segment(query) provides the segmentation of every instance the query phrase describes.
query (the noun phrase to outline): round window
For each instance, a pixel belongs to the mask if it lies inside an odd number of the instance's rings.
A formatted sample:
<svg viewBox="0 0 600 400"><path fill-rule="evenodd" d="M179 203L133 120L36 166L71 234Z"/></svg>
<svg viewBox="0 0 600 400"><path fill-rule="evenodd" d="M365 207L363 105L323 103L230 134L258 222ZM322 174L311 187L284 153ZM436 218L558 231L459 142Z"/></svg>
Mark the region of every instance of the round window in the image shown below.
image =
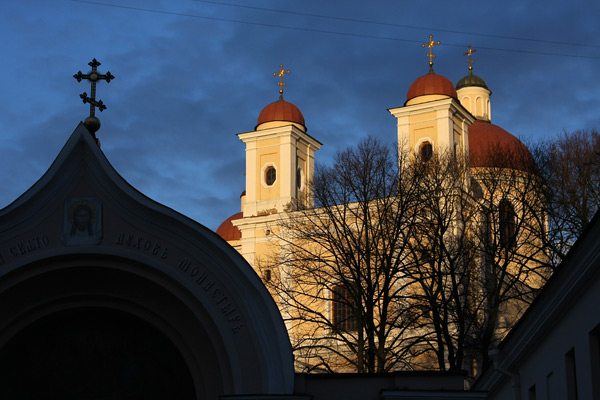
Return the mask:
<svg viewBox="0 0 600 400"><path fill-rule="evenodd" d="M265 181L268 186L269 186L273 185L276 180L276 169L272 166L270 166L266 169L265 174Z"/></svg>

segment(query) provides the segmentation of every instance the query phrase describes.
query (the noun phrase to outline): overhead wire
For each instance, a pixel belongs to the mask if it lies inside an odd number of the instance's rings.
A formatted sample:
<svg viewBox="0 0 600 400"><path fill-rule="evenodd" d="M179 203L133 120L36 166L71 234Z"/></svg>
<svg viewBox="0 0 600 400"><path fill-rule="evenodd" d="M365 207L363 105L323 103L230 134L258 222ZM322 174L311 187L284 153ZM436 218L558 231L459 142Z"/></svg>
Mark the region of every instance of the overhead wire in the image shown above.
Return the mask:
<svg viewBox="0 0 600 400"><path fill-rule="evenodd" d="M210 20L266 27L292 30L336 35L372 39L398 41L422 44L421 40L408 39L346 32L299 27L240 20L210 16L205 16L193 14L138 7L107 3L89 0L70 0L73 2L83 3L102 6L154 13L177 16ZM594 56L538 51L529 49L523 50L485 46L477 45L477 48L489 50L511 52L543 55L550 56L569 57L591 59L600 59L600 56ZM445 45L459 47L464 47L464 44L460 44L444 42ZM218 4L225 4L206 0L193 0L204 2ZM471 33L462 33L474 35L489 36L495 37L493 35L479 34ZM526 39L512 38L516 40L526 40L541 41L536 39ZM569 43L556 42L553 44L567 44ZM338 17L329 17L319 16L324 18L332 18L336 19ZM585 45L589 47L600 47L595 45ZM276 10L264 9L269 11L284 12ZM444 31L443 30L432 28L430 30ZM446 32L461 33L457 31L448 31ZM356 22L370 22L357 20ZM427 28L417 28L420 29L429 29ZM251 7L249 6L240 6L243 7ZM313 16L317 15L306 14ZM549 40L548 43L553 43Z"/></svg>
<svg viewBox="0 0 600 400"><path fill-rule="evenodd" d="M424 30L459 34L477 36L533 42L564 45L585 47L600 48L600 43L599 45L584 43L565 42L548 40L491 34L479 32L473 32L453 30L438 28L392 23L377 21L357 19L327 15L308 13L252 6L230 3L207 0L192 0L197 2L241 8L295 15L350 22L370 24L385 26Z"/></svg>

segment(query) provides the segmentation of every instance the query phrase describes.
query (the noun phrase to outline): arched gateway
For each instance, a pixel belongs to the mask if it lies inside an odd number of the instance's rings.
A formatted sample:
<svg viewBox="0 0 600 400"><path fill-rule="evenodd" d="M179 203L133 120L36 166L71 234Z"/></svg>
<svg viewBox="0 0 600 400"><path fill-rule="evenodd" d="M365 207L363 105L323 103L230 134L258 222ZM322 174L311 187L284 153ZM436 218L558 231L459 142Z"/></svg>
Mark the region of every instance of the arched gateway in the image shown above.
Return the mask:
<svg viewBox="0 0 600 400"><path fill-rule="evenodd" d="M216 399L221 395L270 394L292 394L294 381L292 355L287 334L276 305L252 269L238 253L207 228L145 197L124 181L111 166L85 127L80 123L46 174L30 189L0 213L0 393L0 398L123 399L145 398Z"/></svg>

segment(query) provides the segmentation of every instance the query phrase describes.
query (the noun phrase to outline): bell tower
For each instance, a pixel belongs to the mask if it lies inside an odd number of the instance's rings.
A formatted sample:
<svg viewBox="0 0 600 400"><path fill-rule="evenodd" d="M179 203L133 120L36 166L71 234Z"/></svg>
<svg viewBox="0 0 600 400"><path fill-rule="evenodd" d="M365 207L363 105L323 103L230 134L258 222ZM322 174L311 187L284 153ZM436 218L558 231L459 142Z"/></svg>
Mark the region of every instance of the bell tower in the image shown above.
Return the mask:
<svg viewBox="0 0 600 400"><path fill-rule="evenodd" d="M401 151L409 152L426 161L435 154L449 153L455 155L468 154L468 128L475 120L471 114L462 106L458 100L457 92L452 82L442 75L434 73L433 66L433 47L440 44L440 41L434 42L431 34L428 42L421 46L429 48L429 53L425 55L429 58L429 73L416 79L408 89L406 101L403 107L389 109L390 113L397 119L398 135L398 144Z"/></svg>
<svg viewBox="0 0 600 400"><path fill-rule="evenodd" d="M246 193L242 200L242 209L244 217L267 215L285 211L299 202L311 204L312 198L308 191L308 184L314 173L314 154L322 144L307 134L304 118L297 106L283 99L284 75L290 73L281 66L280 71L273 74L279 77L279 100L268 105L261 111L254 131L238 134L239 139L246 144Z"/></svg>

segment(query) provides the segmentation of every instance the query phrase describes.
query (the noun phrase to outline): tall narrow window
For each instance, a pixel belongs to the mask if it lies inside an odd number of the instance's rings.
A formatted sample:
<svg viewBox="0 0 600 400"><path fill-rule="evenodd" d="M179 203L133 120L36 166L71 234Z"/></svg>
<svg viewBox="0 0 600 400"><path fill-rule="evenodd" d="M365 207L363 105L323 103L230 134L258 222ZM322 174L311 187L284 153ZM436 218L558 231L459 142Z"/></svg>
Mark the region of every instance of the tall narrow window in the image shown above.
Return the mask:
<svg viewBox="0 0 600 400"><path fill-rule="evenodd" d="M430 160L433 155L433 148L431 143L427 141L424 141L420 146L419 153L421 160L425 162Z"/></svg>
<svg viewBox="0 0 600 400"><path fill-rule="evenodd" d="M296 181L297 189L300 190L301 190L303 186L302 177L302 169L300 168L298 168L296 172Z"/></svg>
<svg viewBox="0 0 600 400"><path fill-rule="evenodd" d="M554 375L552 370L546 377L546 399L549 400L553 400L554 380Z"/></svg>
<svg viewBox="0 0 600 400"><path fill-rule="evenodd" d="M270 269L266 269L263 274L263 276L264 280L268 282L271 281L271 271Z"/></svg>
<svg viewBox="0 0 600 400"><path fill-rule="evenodd" d="M511 203L507 200L502 200L499 205L499 213L500 243L500 247L508 249L514 246L516 238L516 214L514 208Z"/></svg>
<svg viewBox="0 0 600 400"><path fill-rule="evenodd" d="M273 166L269 166L265 171L265 181L268 186L270 186L274 184L276 180L276 170Z"/></svg>
<svg viewBox="0 0 600 400"><path fill-rule="evenodd" d="M334 330L339 331L353 331L357 330L356 309L356 302L350 299L348 288L343 285L338 285L333 288L332 293L332 321Z"/></svg>
<svg viewBox="0 0 600 400"><path fill-rule="evenodd" d="M528 400L536 400L537 398L536 391L536 387L534 384L533 386L529 388L528 393Z"/></svg>
<svg viewBox="0 0 600 400"><path fill-rule="evenodd" d="M600 324L591 331L589 336L590 348L591 373L593 377L600 377ZM600 379L592 379L592 398L595 400L600 400Z"/></svg>
<svg viewBox="0 0 600 400"><path fill-rule="evenodd" d="M565 354L565 360L567 391L567 400L578 400L577 381L576 367L575 356L575 352L573 348Z"/></svg>

